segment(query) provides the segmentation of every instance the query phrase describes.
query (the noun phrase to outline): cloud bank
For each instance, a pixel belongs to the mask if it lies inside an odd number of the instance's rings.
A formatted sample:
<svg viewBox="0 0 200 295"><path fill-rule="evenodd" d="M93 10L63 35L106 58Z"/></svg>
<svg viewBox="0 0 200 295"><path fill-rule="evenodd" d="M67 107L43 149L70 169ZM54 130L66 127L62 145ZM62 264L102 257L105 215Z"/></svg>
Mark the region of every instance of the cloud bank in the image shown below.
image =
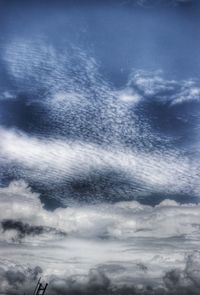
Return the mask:
<svg viewBox="0 0 200 295"><path fill-rule="evenodd" d="M166 200L154 207L140 204L136 201L128 202L121 202L114 204L106 204L78 206L73 206L66 208L58 208L54 212L46 210L40 200L39 195L31 191L24 181L13 182L7 187L0 189L0 205L1 254L0 258L1 264L0 277L2 294L15 294L23 289L27 292L41 274L44 278L50 282L49 289L49 294L107 294L122 294L126 292L133 294L191 294L198 294L200 286L198 282L200 276L199 265L200 261L199 246L200 234L199 236L200 223L199 219L200 205L191 204L181 205L174 201Z"/></svg>

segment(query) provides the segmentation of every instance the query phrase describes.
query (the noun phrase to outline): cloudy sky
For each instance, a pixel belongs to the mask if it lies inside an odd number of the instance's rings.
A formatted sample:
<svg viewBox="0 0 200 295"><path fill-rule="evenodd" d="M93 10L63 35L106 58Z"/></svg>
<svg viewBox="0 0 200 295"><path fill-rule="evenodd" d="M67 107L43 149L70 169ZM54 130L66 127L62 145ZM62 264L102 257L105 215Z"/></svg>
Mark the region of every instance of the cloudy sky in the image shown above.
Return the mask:
<svg viewBox="0 0 200 295"><path fill-rule="evenodd" d="M100 1L94 0L46 1L0 0L0 222L0 295L31 294L39 277L49 283L48 295L95 295L120 294L152 295L171 294L195 295L200 293L200 125L200 2L193 0L117 0Z"/></svg>

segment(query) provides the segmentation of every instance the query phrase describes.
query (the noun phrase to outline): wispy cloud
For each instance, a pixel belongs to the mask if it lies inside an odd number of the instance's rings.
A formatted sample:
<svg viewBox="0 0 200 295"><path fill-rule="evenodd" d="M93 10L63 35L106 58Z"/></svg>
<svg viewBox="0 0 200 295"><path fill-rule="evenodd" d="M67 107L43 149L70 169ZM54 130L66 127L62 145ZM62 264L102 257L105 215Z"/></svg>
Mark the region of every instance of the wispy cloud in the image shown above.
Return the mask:
<svg viewBox="0 0 200 295"><path fill-rule="evenodd" d="M199 195L199 185L198 162L192 163L190 159L181 155L175 151L156 150L158 151L148 153L136 150L135 151L121 147L109 146L102 146L80 142L72 142L60 140L46 140L33 137L11 130L1 129L0 131L2 140L0 144L1 158L2 165L15 165L18 174L28 180L31 179L40 183L44 183L48 180L52 183L61 183L64 181L71 184L75 179L87 182L87 176L94 174L100 175L111 171L121 173L121 178L127 179L133 190L133 199L143 195L148 195L152 193L165 193L165 194L186 192L185 193Z"/></svg>

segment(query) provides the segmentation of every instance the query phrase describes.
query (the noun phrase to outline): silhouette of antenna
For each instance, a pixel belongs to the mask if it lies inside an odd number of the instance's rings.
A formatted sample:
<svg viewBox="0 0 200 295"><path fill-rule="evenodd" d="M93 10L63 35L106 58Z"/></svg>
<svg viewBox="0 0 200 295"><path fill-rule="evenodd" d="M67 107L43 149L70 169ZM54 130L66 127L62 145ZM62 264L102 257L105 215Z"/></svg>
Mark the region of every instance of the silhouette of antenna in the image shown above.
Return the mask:
<svg viewBox="0 0 200 295"><path fill-rule="evenodd" d="M47 282L44 286L40 281L41 281L41 276L38 281L34 291L33 294L34 295L44 295L48 285Z"/></svg>

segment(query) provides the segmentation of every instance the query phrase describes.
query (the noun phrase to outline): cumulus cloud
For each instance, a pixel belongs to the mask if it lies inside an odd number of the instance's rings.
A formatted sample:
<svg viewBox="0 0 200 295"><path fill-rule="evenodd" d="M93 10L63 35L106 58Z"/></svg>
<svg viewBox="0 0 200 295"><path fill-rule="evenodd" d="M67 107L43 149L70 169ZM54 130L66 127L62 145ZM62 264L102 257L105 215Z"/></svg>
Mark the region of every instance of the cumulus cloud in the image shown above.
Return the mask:
<svg viewBox="0 0 200 295"><path fill-rule="evenodd" d="M42 273L42 269L38 266L34 267L33 268L21 265L16 266L18 265L9 266L3 265L3 267L0 267L0 290L1 294L5 295L10 294L21 294L21 292L31 292L34 287L38 278L41 274Z"/></svg>
<svg viewBox="0 0 200 295"><path fill-rule="evenodd" d="M33 192L24 181L14 181L8 187L0 188L0 195L1 237L0 241L1 251L0 259L1 265L0 277L2 294L13 294L18 290L30 291L35 281L41 273L45 280L49 282L49 294L92 294L96 291L96 294L122 294L126 291L132 294L157 294L162 291L171 294L185 294L190 291L195 292L199 291L199 233L200 224L199 220L200 208L199 204L188 204L183 205L171 200L166 200L154 207L141 204L135 201L129 202L119 202L115 204L105 204L78 206L78 205L65 208L59 208L53 211L47 211L39 199L39 195Z"/></svg>
<svg viewBox="0 0 200 295"><path fill-rule="evenodd" d="M186 258L185 268L183 270L179 269L173 269L165 273L162 278L161 282L159 286L148 284L135 284L130 282L121 284L112 281L104 271L102 271L100 267L91 268L86 275L74 275L70 276L66 274L60 277L53 275L46 276L42 269L38 266L33 268L20 266L15 266L15 268L0 269L0 277L1 281L0 285L2 294L16 294L16 292L31 292L34 288L34 284L36 284L36 280L41 274L45 276L45 281L49 282L48 289L48 294L52 295L63 294L69 294L73 295L76 294L80 295L89 294L114 294L147 295L172 294L177 295L184 294L186 295L191 294L198 295L200 289L199 284L194 281L194 277L199 280L200 276L200 270L189 269L188 264L193 265L197 264L198 253L194 253Z"/></svg>
<svg viewBox="0 0 200 295"><path fill-rule="evenodd" d="M42 233L62 235L64 232L75 237L98 238L114 238L119 239L139 237L148 237L163 238L180 236L184 236L190 238L199 236L198 233L200 226L199 220L200 206L192 204L185 205L181 205L174 201L170 200L166 200L154 207L143 205L135 201L127 202L119 202L115 204L104 204L79 206L64 208L58 208L52 212L44 209L37 194L31 192L24 182L12 182L8 187L0 189L1 205L1 216L2 236L11 230L19 232L21 238L31 235L41 235Z"/></svg>
<svg viewBox="0 0 200 295"><path fill-rule="evenodd" d="M199 252L194 252L193 254L188 256L186 260L186 264L184 269L182 270L178 269L174 269L170 271L169 271L164 275L163 280L168 290L174 294L198 294L200 288L199 279L200 274L199 267L200 267Z"/></svg>

